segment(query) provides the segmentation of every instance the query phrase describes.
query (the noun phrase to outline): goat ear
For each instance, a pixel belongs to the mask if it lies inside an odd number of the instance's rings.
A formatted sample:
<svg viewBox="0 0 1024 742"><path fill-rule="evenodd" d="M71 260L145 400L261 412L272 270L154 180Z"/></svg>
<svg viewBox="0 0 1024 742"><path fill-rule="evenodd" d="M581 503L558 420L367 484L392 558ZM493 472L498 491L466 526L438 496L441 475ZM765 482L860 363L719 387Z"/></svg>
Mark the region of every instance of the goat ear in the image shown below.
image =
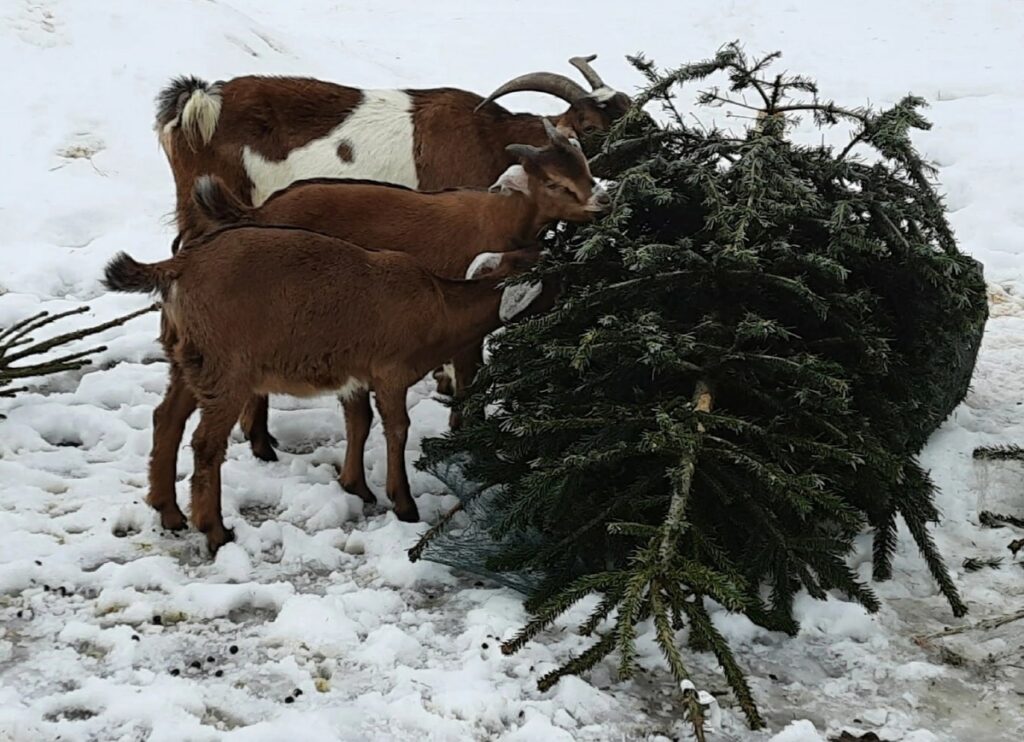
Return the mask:
<svg viewBox="0 0 1024 742"><path fill-rule="evenodd" d="M466 280L472 280L482 278L497 271L502 266L502 254L494 252L484 252L477 255L471 263L466 272L465 276Z"/></svg>
<svg viewBox="0 0 1024 742"><path fill-rule="evenodd" d="M500 176L496 182L489 187L489 191L493 193L498 192L518 192L529 194L529 180L526 171L522 165L512 165Z"/></svg>

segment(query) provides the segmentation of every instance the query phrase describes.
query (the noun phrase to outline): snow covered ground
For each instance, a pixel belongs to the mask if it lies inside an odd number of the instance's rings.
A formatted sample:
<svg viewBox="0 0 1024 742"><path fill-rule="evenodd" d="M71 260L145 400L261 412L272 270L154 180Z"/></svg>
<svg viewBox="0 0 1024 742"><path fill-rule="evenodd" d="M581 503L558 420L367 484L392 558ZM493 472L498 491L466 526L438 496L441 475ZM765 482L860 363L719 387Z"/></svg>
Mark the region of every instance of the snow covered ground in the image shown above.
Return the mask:
<svg viewBox="0 0 1024 742"><path fill-rule="evenodd" d="M539 68L568 73L568 56L596 52L603 77L627 91L639 81L622 56L641 49L664 66L701 58L737 37L753 52L782 49L786 68L816 77L827 94L847 104L888 104L910 91L930 99L935 129L917 138L924 153L938 165L961 245L987 265L993 312L970 396L931 441L922 458L940 486L944 520L934 533L973 612L966 621L953 620L905 533L893 582L877 586L885 607L874 617L840 600L798 602L804 630L794 640L767 633L732 615L716 615L748 671L771 730L753 735L728 703L713 739L801 742L867 729L887 740L1019 740L1024 734L1024 622L917 643L913 637L1024 609L1024 569L1010 562L1006 544L1020 532L978 526L981 508L1024 514L1021 468L970 460L975 445L1024 441L1024 212L1018 175L1022 157L1024 3L1014 0L861 0L855 4L788 0L549 3L249 1L237 0L106 0L4 0L0 5L0 128L0 328L41 309L57 311L89 302L92 312L71 322L83 324L142 306L140 298L103 294L100 267L118 249L152 260L169 253L172 179L152 132L153 96L170 76L190 72L213 80L245 73L300 73L368 87L458 86L485 92L511 76ZM389 514L364 517L358 499L341 493L333 482L344 431L336 401L275 399L272 425L286 452L276 465L257 462L237 437L224 469L226 514L239 539L210 562L195 532L179 538L163 533L144 500L151 413L164 389L166 369L155 342L156 317L150 314L100 337L109 347L96 368L39 383L37 391L0 405L0 579L0 739L7 740L661 739L684 735L654 643L646 636L648 674L631 682L616 681L612 663L539 694L534 680L583 646L569 631L553 630L510 658L497 647L524 619L517 595L434 564L408 564L404 553L425 526L399 523ZM422 382L411 393L410 463L422 438L442 431L447 413ZM421 513L430 521L454 502L430 476L412 474ZM698 686L715 693L726 685L711 656L691 658ZM370 442L370 485L383 492L383 437L376 426ZM959 564L967 556L1004 556L1002 569L966 572ZM508 104L553 113L560 104L542 96L522 95ZM179 495L187 499L188 451L181 457ZM856 558L868 574L868 538Z"/></svg>

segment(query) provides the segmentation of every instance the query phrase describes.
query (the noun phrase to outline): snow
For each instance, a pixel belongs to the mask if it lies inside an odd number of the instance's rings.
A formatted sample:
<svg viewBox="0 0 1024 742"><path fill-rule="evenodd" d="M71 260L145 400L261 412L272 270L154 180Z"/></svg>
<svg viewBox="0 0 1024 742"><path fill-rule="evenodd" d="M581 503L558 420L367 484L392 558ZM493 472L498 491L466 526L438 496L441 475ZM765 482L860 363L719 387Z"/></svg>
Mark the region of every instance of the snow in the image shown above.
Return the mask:
<svg viewBox="0 0 1024 742"><path fill-rule="evenodd" d="M771 738L771 742L824 742L824 737L818 733L814 725L810 721L804 720L799 720L787 725L783 730Z"/></svg>
<svg viewBox="0 0 1024 742"><path fill-rule="evenodd" d="M1019 185L1024 82L1019 70L1024 4L1012 0L862 0L854 5L792 0L559 4L392 0L369 3L167 0L83 3L66 0L7 0L0 8L4 148L0 148L0 327L43 309L59 311L90 303L91 313L68 319L70 328L144 306L139 298L102 292L101 266L118 249L148 261L168 255L174 189L151 127L154 95L172 75L192 73L214 80L249 73L303 74L369 87L454 85L486 93L510 77L539 68L569 73L568 56L598 52L597 68L610 83L628 90L640 81L622 55L642 50L665 67L707 56L737 37L753 52L784 50L783 67L816 77L825 93L846 104L891 104L909 91L930 99L934 129L916 137L925 156L936 162L962 247L985 263L993 312L968 400L933 437L921 458L939 486L943 521L933 532L973 613L965 621L953 620L907 533L902 531L894 581L876 586L884 607L874 616L841 599L797 601L800 636L784 638L716 609L714 617L746 669L770 729L751 734L728 696L719 696L723 719L711 739L801 742L868 730L902 742L1020 739L1024 731L1021 623L916 641L949 626L1009 614L1024 604L1024 578L1005 548L1017 531L979 527L978 510L1024 513L1020 466L970 459L976 445L1024 442L1024 216ZM274 399L271 426L285 449L278 464L257 462L236 432L223 473L225 515L238 538L210 562L198 534L166 535L144 501L152 412L167 382L153 313L92 339L108 346L94 368L38 382L34 391L0 404L0 645L0 740L276 740L296 736L320 740L457 739L551 740L667 739L688 734L648 626L637 643L648 672L629 682L616 679L614 658L541 694L535 680L587 646L564 622L507 658L498 647L526 618L517 595L432 563L409 564L404 553L426 526L400 523L389 512L364 514L360 502L334 485L343 429L336 399ZM448 415L425 380L410 392L410 465L423 438L443 431ZM455 502L431 476L412 470L411 483L424 519L433 521ZM687 654L696 688L717 695L726 683L712 656ZM384 439L376 423L368 447L368 482L383 493ZM506 99L511 107L552 114L561 104L541 95L521 94ZM1004 557L1003 568L966 572L959 564L965 556ZM869 579L870 538L863 537L852 560ZM187 502L188 448L179 461L179 502Z"/></svg>

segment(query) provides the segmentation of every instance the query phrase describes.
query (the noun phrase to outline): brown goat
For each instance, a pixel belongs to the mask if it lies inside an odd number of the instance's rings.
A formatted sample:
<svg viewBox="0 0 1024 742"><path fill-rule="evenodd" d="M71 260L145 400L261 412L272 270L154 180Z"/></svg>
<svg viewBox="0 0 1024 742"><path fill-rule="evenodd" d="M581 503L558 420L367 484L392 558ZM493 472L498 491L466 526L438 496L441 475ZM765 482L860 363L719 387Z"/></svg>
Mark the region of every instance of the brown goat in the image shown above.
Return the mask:
<svg viewBox="0 0 1024 742"><path fill-rule="evenodd" d="M220 472L230 432L248 398L254 394L281 393L306 396L330 390L353 396L374 389L387 443L387 493L400 520L417 521L418 511L409 489L404 457L409 422L406 406L406 390L428 371L532 305L551 302L554 292L534 283L524 295L521 285L501 290L498 282L536 262L537 250L480 254L469 274L477 280L453 280L436 277L407 255L390 251L368 251L350 243L303 229L243 226L210 233L199 249L185 249L169 260L143 265L121 252L106 267L104 283L111 291L161 293L164 303L164 326L161 338L172 367L167 395L154 413L154 445L151 458L149 503L160 512L164 528L183 529L186 521L175 500L175 466L178 444L187 419L198 405L202 419L193 437L192 522L206 536L211 553L234 537L223 525L220 503ZM370 421L357 415L347 418L348 442L342 483L371 503L376 501L365 482L363 451Z"/></svg>
<svg viewBox="0 0 1024 742"><path fill-rule="evenodd" d="M185 230L194 180L205 174L218 175L242 202L258 205L274 192L297 180L322 177L362 178L427 190L464 186L488 187L515 160L504 150L508 144L521 143L543 146L547 139L540 115L513 114L493 101L515 91L537 91L554 95L571 104L556 120L558 127L580 138L607 127L630 107L630 97L609 88L589 65L595 56L571 58L593 88L589 92L565 76L544 72L525 74L506 83L485 99L473 93L451 88L415 90L365 90L302 78L248 76L211 84L193 77L175 79L159 94L156 127L175 180L179 231Z"/></svg>
<svg viewBox="0 0 1024 742"><path fill-rule="evenodd" d="M436 275L451 278L462 277L481 249L502 250L535 238L545 227L558 220L585 222L610 204L603 189L595 184L581 150L545 120L550 144L540 149L527 145L509 145L508 149L521 163L507 170L493 190L459 189L428 194L380 183L324 179L300 181L273 195L258 208L243 205L215 176L197 180L189 232L198 235L210 227L245 222L266 225L289 225L302 227L350 241L369 249L396 250L410 254ZM267 429L267 397L254 400L241 421L255 456L264 460L276 460L272 437ZM481 342L464 347L452 361L455 369L452 393L460 393L470 384L482 359ZM451 423L458 428L458 415L452 412ZM371 415L367 398L364 413Z"/></svg>

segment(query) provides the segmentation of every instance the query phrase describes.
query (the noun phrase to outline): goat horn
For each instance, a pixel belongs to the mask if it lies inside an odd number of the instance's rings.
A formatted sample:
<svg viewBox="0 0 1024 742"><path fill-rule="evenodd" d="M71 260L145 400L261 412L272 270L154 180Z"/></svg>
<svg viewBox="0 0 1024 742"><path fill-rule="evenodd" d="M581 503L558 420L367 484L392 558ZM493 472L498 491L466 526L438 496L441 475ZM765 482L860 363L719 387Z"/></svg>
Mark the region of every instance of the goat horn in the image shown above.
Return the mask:
<svg viewBox="0 0 1024 742"><path fill-rule="evenodd" d="M587 91L574 81L562 75L546 72L535 72L516 77L502 85L476 106L475 111L503 96L513 92L529 91L551 94L570 104L588 95Z"/></svg>
<svg viewBox="0 0 1024 742"><path fill-rule="evenodd" d="M591 67L589 63L595 60L597 56L595 53L587 56L575 56L570 59L569 63L578 69L582 74L590 85L594 91L606 86L604 82L595 70Z"/></svg>
<svg viewBox="0 0 1024 742"><path fill-rule="evenodd" d="M518 159L525 159L532 160L536 159L541 150L530 145L522 144L510 144L505 147L505 151L510 155Z"/></svg>

